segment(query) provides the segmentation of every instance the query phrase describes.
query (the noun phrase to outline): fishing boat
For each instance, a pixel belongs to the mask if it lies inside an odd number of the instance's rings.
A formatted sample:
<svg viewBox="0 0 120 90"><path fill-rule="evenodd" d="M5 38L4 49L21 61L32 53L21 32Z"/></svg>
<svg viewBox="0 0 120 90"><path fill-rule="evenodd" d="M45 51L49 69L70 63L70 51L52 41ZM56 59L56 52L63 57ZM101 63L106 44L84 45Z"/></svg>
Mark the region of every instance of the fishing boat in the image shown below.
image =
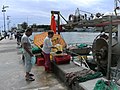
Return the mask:
<svg viewBox="0 0 120 90"><path fill-rule="evenodd" d="M83 43L77 44L79 43L71 43L73 44L68 44L68 47L66 51L71 54L73 55L77 54L80 55L89 55L91 50L92 49L90 45ZM74 54L74 53L75 53L76 54Z"/></svg>

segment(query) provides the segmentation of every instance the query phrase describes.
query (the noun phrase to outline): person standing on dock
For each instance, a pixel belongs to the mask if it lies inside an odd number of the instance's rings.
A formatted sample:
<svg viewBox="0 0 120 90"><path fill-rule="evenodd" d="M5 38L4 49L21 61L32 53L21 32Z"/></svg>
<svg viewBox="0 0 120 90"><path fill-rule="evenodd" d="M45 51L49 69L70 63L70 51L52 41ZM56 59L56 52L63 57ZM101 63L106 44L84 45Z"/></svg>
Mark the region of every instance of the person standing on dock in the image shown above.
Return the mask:
<svg viewBox="0 0 120 90"><path fill-rule="evenodd" d="M30 73L32 68L31 57L33 56L32 52L32 48L29 37L30 36L32 35L32 30L33 29L29 28L25 31L25 33L22 37L21 42L23 50L23 54L25 58L25 63L26 75L25 76L27 81L32 81L36 80L31 77L35 75L31 74Z"/></svg>
<svg viewBox="0 0 120 90"><path fill-rule="evenodd" d="M52 45L51 37L52 38L54 34L54 32L52 31L48 31L48 36L44 39L43 48L42 49L45 61L45 66L44 64L45 68L46 73L47 72L51 72L52 71L50 57L50 53L52 48L54 48L58 49Z"/></svg>

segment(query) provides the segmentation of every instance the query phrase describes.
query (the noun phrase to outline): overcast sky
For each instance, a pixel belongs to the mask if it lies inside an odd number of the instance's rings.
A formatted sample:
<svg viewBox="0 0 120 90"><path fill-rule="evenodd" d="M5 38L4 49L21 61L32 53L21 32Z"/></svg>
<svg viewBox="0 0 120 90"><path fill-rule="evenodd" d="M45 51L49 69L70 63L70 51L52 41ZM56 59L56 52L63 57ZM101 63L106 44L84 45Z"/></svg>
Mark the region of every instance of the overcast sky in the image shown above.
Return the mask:
<svg viewBox="0 0 120 90"><path fill-rule="evenodd" d="M10 24L11 26L16 25L25 21L26 22L28 22L28 24L34 24L32 23L41 24L50 24L51 10L56 10L60 11L60 12L68 21L68 17L70 14L74 14L76 9L79 8L79 10L81 10L89 12L94 13L94 14L98 12L103 13L109 12L113 12L114 6L114 0L0 0L1 11L0 14L0 27L3 27L3 16L2 9L3 5L8 6L10 7L8 8L6 8L6 16L10 16L10 20L11 22ZM61 20L61 23L65 22L63 21L65 20ZM6 22L7 24L7 19Z"/></svg>

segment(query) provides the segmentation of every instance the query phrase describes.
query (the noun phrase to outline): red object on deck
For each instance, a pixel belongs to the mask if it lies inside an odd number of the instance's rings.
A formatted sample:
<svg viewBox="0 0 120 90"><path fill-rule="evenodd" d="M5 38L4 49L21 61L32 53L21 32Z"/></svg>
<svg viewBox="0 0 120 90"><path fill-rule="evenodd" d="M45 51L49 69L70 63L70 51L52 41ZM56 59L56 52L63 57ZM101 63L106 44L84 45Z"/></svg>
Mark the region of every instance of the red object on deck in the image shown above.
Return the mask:
<svg viewBox="0 0 120 90"><path fill-rule="evenodd" d="M51 29L52 30L53 30L56 35L56 25L55 16L53 14L51 17L51 27L50 25Z"/></svg>
<svg viewBox="0 0 120 90"><path fill-rule="evenodd" d="M64 55L62 56L54 56L54 60L56 63L57 64L66 64L70 62L71 56L69 55Z"/></svg>
<svg viewBox="0 0 120 90"><path fill-rule="evenodd" d="M44 58L42 57L37 57L37 66L44 66L45 62Z"/></svg>

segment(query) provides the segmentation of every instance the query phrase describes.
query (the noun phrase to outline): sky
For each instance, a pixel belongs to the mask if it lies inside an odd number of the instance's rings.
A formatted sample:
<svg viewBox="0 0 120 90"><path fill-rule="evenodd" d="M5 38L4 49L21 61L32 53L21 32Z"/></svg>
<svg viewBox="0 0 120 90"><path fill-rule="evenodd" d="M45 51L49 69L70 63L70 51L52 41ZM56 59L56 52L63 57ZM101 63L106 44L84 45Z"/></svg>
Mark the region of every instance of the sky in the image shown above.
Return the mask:
<svg viewBox="0 0 120 90"><path fill-rule="evenodd" d="M67 21L70 14L75 14L75 11L78 7L80 11L81 10L93 13L94 14L99 13L97 12L104 14L109 12L113 12L114 8L114 0L0 0L0 10L1 8L0 17L0 28L3 28L4 22L2 9L3 5L5 6L9 6L9 8L5 8L6 12L5 13L5 17L9 16L10 24L11 27L21 23L26 22L30 25L33 24L50 24L51 15L51 11L60 11L61 14L61 16L62 14ZM63 19L61 19L60 23L65 23ZM83 14L85 13L83 12L79 12ZM7 26L7 21L9 20L6 20L6 24Z"/></svg>

